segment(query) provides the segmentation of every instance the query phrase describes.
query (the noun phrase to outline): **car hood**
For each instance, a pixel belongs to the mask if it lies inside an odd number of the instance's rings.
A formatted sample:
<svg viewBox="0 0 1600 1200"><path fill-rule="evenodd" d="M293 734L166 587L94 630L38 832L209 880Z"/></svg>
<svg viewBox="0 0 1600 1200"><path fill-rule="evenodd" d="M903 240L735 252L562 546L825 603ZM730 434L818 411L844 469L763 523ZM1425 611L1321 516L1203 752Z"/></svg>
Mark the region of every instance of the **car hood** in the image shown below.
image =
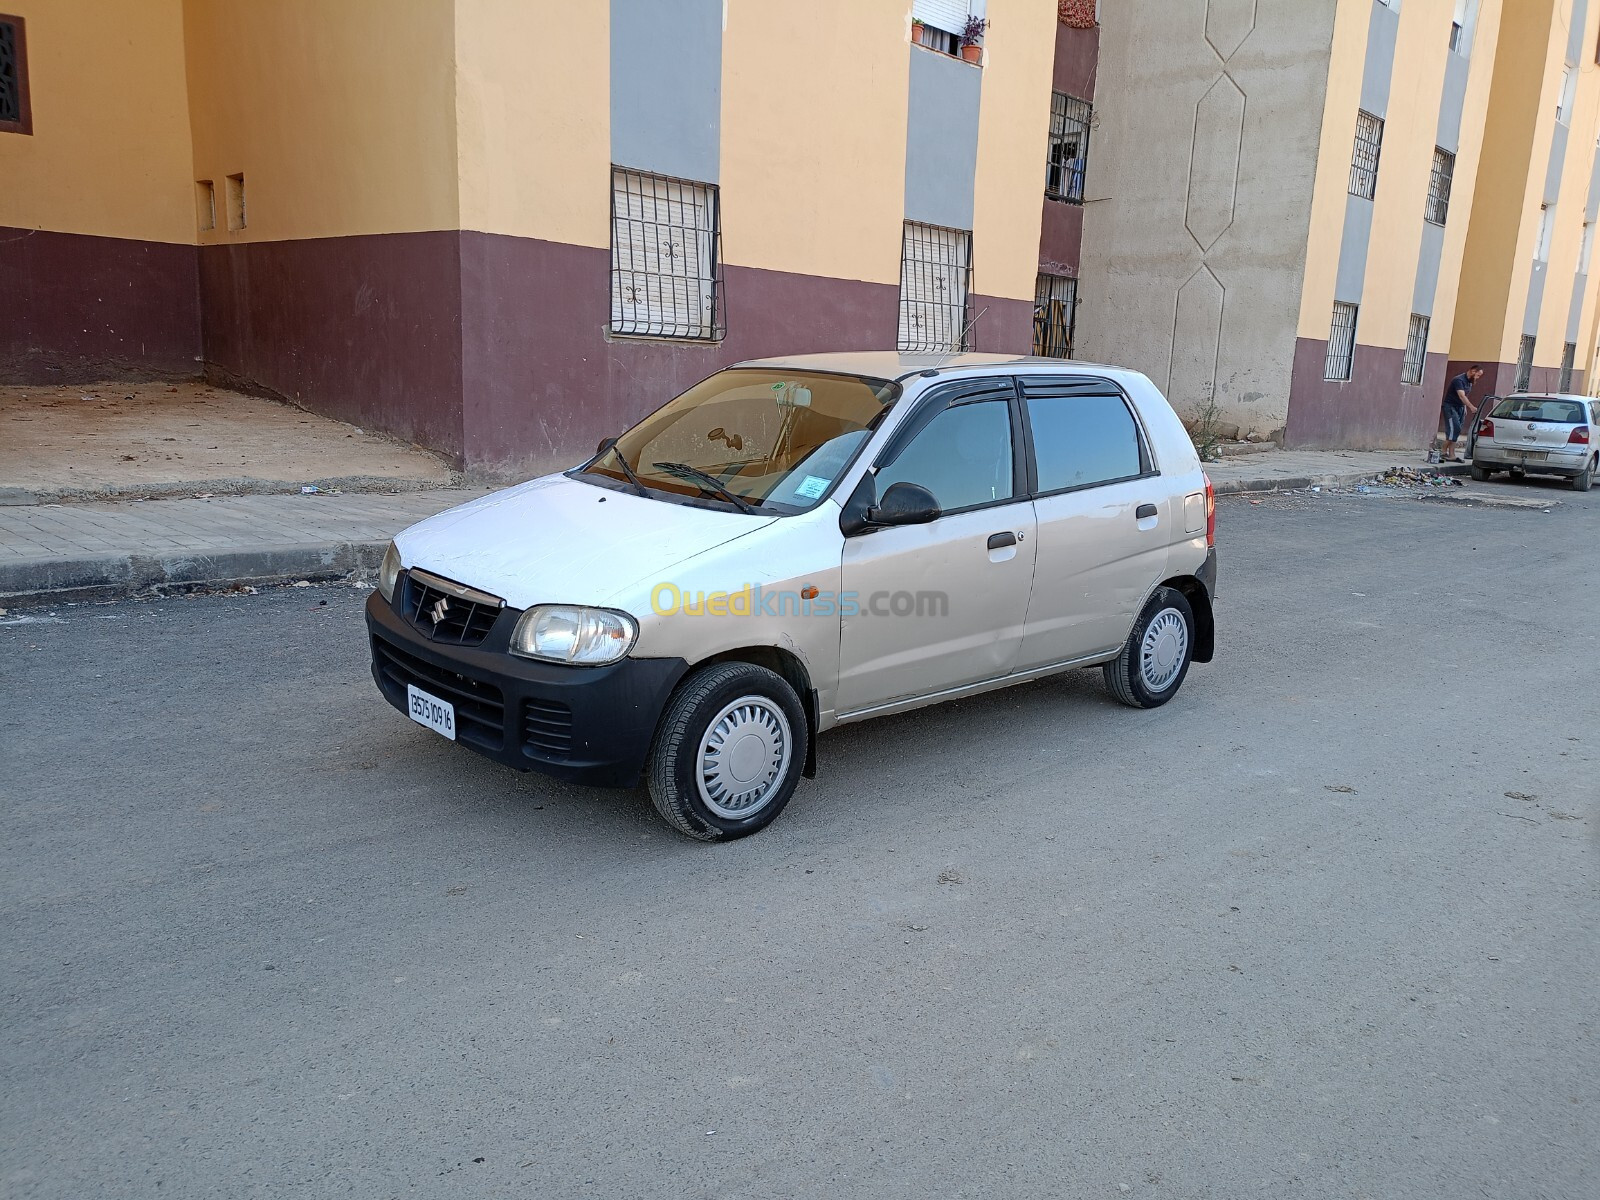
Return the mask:
<svg viewBox="0 0 1600 1200"><path fill-rule="evenodd" d="M523 608L539 603L605 604L620 593L691 558L770 524L776 518L724 512L654 499L592 485L557 474L536 479L439 513L403 531L396 539L403 566L422 569L500 596L512 607Z"/></svg>

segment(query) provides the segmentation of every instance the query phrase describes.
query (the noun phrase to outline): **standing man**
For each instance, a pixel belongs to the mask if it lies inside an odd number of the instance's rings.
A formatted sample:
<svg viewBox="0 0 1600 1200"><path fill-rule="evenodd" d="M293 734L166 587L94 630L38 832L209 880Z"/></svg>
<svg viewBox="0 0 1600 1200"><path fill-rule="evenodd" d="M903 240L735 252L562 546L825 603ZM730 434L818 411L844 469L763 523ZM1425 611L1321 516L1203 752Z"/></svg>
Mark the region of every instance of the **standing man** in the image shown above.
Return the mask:
<svg viewBox="0 0 1600 1200"><path fill-rule="evenodd" d="M1470 389L1483 375L1483 368L1476 364L1449 381L1442 403L1442 413L1445 429L1445 447L1442 462L1463 462L1457 453L1457 444L1467 416L1476 414L1478 408L1470 399Z"/></svg>

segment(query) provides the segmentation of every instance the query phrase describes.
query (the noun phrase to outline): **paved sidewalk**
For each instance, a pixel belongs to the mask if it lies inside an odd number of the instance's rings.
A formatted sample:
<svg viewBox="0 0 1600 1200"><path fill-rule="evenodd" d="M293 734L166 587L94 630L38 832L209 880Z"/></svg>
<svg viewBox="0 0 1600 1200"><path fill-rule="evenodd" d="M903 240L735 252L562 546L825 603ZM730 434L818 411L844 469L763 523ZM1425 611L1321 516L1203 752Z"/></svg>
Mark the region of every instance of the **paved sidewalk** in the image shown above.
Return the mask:
<svg viewBox="0 0 1600 1200"><path fill-rule="evenodd" d="M1359 482L1397 466L1432 470L1446 474L1467 474L1470 468L1465 464L1443 464L1430 467L1425 463L1425 450L1407 451L1299 451L1277 450L1225 458L1219 462L1205 463L1205 471L1219 494L1244 492L1281 491Z"/></svg>
<svg viewBox="0 0 1600 1200"><path fill-rule="evenodd" d="M479 490L440 489L396 494L253 495L157 501L0 507L0 606L15 606L133 594L152 590L335 578L376 567L392 533L418 520L483 493Z"/></svg>
<svg viewBox="0 0 1600 1200"><path fill-rule="evenodd" d="M249 495L203 498L0 507L0 607L100 598L167 589L334 578L375 568L392 533L422 518L483 493L479 490L441 489L391 494ZM1422 452L1321 452L1269 451L1207 464L1206 470L1220 493L1284 490L1358 482L1397 465L1423 467ZM1438 469L1464 473L1464 465Z"/></svg>

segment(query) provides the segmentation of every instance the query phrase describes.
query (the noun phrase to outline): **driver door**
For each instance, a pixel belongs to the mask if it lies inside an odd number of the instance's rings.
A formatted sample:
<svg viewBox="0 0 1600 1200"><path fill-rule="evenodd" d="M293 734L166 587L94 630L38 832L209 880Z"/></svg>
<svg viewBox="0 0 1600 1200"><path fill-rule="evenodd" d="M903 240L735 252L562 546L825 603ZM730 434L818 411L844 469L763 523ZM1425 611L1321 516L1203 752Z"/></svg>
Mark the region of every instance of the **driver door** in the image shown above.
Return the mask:
<svg viewBox="0 0 1600 1200"><path fill-rule="evenodd" d="M837 709L841 716L1002 676L1011 672L1020 648L1034 566L1035 519L1023 480L1020 427L1013 383L1008 379L966 382L934 393L913 416L904 437L897 435L873 469L878 497L896 482L917 483L932 492L944 513L928 524L870 529L845 539L841 589L857 608L842 615Z"/></svg>

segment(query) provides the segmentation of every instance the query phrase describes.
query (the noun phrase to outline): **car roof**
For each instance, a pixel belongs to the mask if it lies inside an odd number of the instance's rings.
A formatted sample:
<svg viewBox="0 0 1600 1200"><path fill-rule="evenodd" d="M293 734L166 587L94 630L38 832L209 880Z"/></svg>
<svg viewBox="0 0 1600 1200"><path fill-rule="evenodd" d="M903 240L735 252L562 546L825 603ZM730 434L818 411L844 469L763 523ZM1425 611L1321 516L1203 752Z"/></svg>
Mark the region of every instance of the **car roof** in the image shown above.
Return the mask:
<svg viewBox="0 0 1600 1200"><path fill-rule="evenodd" d="M1567 393L1540 393L1514 392L1499 396L1500 400L1544 400L1551 399L1566 400L1584 403L1590 402L1593 398L1583 394Z"/></svg>
<svg viewBox="0 0 1600 1200"><path fill-rule="evenodd" d="M979 353L942 354L918 354L889 351L858 351L781 356L740 362L735 367L792 368L894 380L898 380L934 369L941 373L1012 372L1024 370L1056 374L1100 375L1125 373L1128 369L1102 364L1034 356Z"/></svg>

